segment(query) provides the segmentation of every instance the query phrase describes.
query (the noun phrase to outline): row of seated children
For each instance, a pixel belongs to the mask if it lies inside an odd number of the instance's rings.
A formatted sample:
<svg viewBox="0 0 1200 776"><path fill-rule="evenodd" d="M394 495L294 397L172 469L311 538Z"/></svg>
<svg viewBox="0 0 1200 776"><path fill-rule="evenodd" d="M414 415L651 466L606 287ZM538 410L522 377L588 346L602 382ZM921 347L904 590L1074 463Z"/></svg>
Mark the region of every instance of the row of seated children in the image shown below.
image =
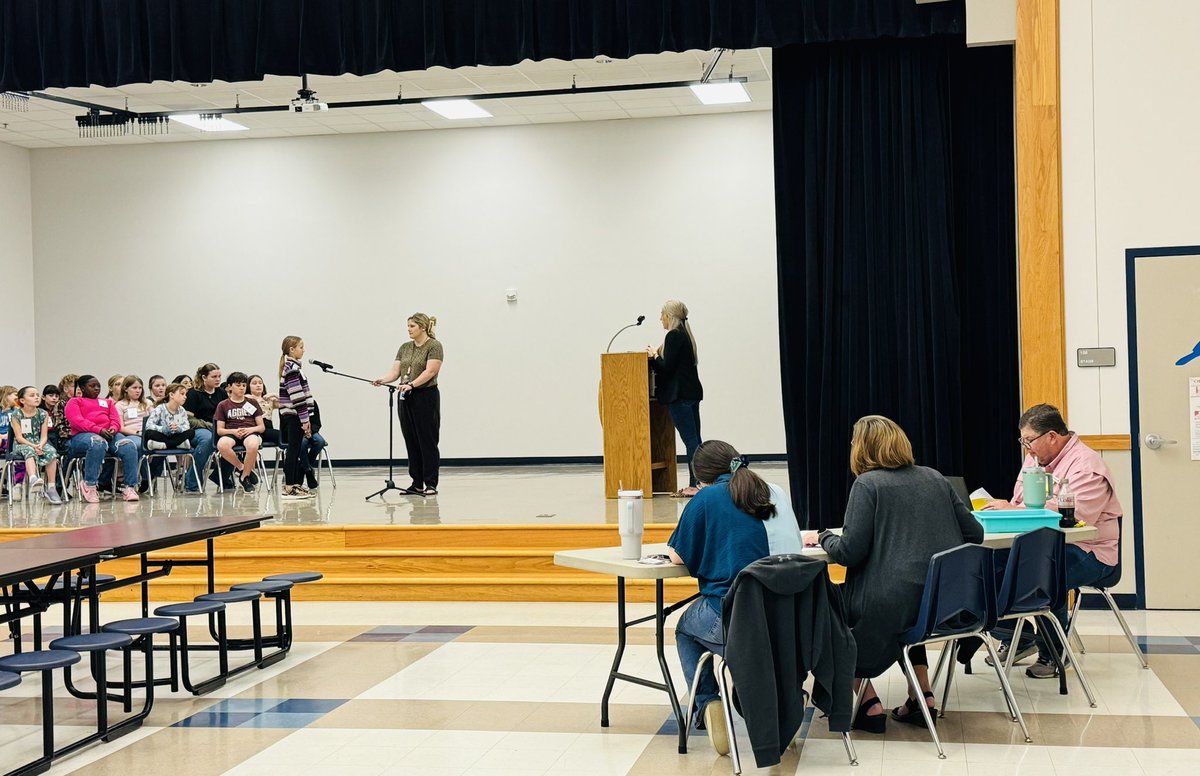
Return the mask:
<svg viewBox="0 0 1200 776"><path fill-rule="evenodd" d="M149 488L149 482L141 478L139 464L143 442L147 450L192 449L198 430L202 430L196 452L196 469L202 471L215 448L224 463L214 467L211 479L224 478L224 487L233 487L232 473L238 470L243 489L254 490L254 463L261 442L278 443L279 437L271 418L278 405L278 396L266 393L262 376L236 373L214 391L204 391L205 369L215 365L207 364L195 378L180 374L169 384L162 375L151 376L149 397L137 375L114 375L108 379L108 396L99 398L99 381L93 376L64 375L57 385L46 385L40 392L33 386L0 386L0 458L7 458L14 466L14 500L20 500L27 484L32 498L42 495L53 504L61 503L66 492L60 491L60 451L84 459L84 475L79 490L85 501L99 501L99 492L120 493L125 500L134 501ZM305 441L302 459L310 488L318 486L313 468L326 441L317 433ZM191 455L176 456L176 491L200 492L191 471ZM220 404L235 398L226 390L236 376L241 380L242 393L219 421L215 416ZM159 457L151 459L150 476L161 475L166 461ZM111 453L122 461L122 472L118 477L104 455ZM247 461L241 461L232 449L240 442L246 449ZM247 414L242 397L258 407L259 412ZM81 400L68 412L71 399ZM245 416L262 420L247 424ZM220 438L212 444L214 430Z"/></svg>

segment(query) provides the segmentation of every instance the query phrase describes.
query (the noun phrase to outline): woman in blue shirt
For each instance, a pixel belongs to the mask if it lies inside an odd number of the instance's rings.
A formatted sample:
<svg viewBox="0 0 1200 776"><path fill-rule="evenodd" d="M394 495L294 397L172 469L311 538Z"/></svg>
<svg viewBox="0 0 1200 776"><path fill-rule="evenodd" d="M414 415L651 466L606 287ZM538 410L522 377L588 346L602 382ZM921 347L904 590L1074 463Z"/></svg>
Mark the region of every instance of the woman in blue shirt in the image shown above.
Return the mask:
<svg viewBox="0 0 1200 776"><path fill-rule="evenodd" d="M765 482L748 468L748 460L726 442L711 439L699 445L691 461L700 489L684 510L667 546L672 562L684 565L699 582L700 597L682 614L675 628L677 649L688 685L692 684L700 656L707 651L719 651L725 640L721 618L722 600L740 571L751 563L770 555L801 552L803 546L798 523L785 492L778 486ZM704 667L696 692L696 708L704 711L705 727L718 754L726 754L729 750L724 717L711 664Z"/></svg>

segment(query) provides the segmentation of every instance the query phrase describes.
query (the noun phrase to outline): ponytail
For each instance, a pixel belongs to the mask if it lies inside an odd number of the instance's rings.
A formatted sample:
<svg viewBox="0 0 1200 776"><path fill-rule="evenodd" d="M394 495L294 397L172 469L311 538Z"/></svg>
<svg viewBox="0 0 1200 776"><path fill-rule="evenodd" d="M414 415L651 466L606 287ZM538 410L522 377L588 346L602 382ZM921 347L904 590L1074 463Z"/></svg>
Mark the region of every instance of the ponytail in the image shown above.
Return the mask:
<svg viewBox="0 0 1200 776"><path fill-rule="evenodd" d="M776 506L770 502L770 493L767 483L749 469L749 460L725 441L709 440L700 445L693 454L692 467L698 481L710 484L723 474L731 474L728 487L731 500L739 510L763 522L776 514Z"/></svg>
<svg viewBox="0 0 1200 776"><path fill-rule="evenodd" d="M290 350L301 342L302 338L292 335L284 337L281 344L281 348L282 354L279 361L278 370L278 378L282 379L285 363Z"/></svg>

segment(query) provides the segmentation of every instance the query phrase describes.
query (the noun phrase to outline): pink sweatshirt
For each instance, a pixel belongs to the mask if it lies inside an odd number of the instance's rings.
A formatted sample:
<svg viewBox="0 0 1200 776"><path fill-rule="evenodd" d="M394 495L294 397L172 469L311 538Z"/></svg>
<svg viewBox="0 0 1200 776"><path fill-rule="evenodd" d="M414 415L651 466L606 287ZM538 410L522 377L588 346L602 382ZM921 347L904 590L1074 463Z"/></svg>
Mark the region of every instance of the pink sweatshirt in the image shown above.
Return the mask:
<svg viewBox="0 0 1200 776"><path fill-rule="evenodd" d="M81 397L74 397L66 404L65 415L70 425L73 436L85 432L98 433L106 429L119 431L121 427L120 418L114 400L101 398L95 399L89 399Z"/></svg>
<svg viewBox="0 0 1200 776"><path fill-rule="evenodd" d="M1077 518L1099 529L1098 539L1078 542L1078 546L1094 555L1103 564L1113 566L1117 564L1119 533L1118 519L1124 512L1116 496L1112 474L1100 455L1081 441L1077 435L1073 434L1058 456L1044 468L1059 481L1068 477L1071 491L1075 494ZM1023 485L1019 474L1014 489L1013 504L1023 505ZM1029 454L1024 463L1025 467L1037 465L1035 457ZM1045 507L1057 511L1057 500L1052 498Z"/></svg>

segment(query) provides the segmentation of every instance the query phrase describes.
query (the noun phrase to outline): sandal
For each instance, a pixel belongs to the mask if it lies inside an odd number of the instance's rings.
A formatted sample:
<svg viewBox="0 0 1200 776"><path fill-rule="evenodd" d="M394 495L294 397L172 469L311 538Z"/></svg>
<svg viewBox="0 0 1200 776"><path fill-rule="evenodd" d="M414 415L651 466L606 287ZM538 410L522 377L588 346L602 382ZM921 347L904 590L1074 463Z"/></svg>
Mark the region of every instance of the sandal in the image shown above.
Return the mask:
<svg viewBox="0 0 1200 776"><path fill-rule="evenodd" d="M920 710L919 701L909 698L902 707L892 708L891 717L896 721L924 728L927 727L924 716ZM929 707L930 716L936 727L937 721L937 712L935 707ZM924 692L924 698L931 699L936 698L932 692ZM900 715L901 708L906 712Z"/></svg>
<svg viewBox="0 0 1200 776"><path fill-rule="evenodd" d="M852 723L852 729L875 734L883 734L886 729L887 715L883 713L875 715L868 715L867 711L878 705L882 710L882 703L878 696L866 701L865 700L856 713Z"/></svg>
<svg viewBox="0 0 1200 776"><path fill-rule="evenodd" d="M437 489L433 487L426 487L421 493L421 495L426 496L430 496L437 495L438 493Z"/></svg>

